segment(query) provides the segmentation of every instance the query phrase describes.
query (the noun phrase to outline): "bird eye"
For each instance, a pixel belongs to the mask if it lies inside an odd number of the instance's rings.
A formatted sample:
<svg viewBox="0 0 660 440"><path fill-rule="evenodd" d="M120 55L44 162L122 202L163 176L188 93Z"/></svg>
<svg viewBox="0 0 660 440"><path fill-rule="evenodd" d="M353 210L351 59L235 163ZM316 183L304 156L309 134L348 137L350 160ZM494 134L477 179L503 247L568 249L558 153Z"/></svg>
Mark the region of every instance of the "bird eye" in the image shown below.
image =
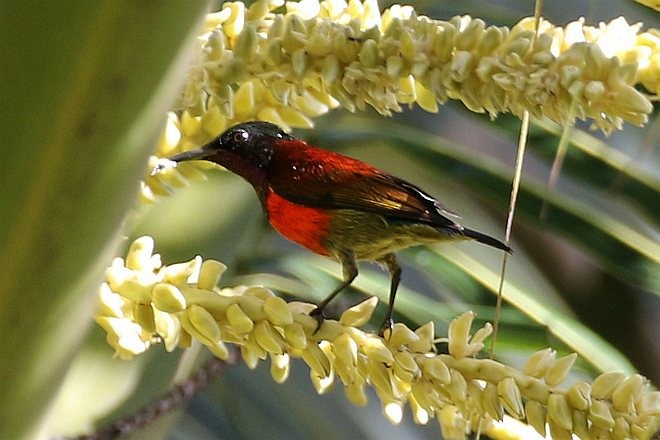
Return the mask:
<svg viewBox="0 0 660 440"><path fill-rule="evenodd" d="M239 130L233 134L233 141L237 143L240 143L245 141L248 140L249 134L244 130Z"/></svg>

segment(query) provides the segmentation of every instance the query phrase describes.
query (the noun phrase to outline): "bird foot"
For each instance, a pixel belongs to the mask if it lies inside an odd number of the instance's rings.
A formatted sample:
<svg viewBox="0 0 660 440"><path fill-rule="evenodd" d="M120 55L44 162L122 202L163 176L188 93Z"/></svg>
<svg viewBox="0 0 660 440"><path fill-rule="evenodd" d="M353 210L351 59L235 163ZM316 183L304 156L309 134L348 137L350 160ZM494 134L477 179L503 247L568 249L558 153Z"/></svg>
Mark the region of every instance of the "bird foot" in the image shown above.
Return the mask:
<svg viewBox="0 0 660 440"><path fill-rule="evenodd" d="M323 323L326 319L325 315L323 313L323 308L316 307L316 308L309 313L309 315L317 321L317 326L313 333L314 334L316 334L320 329Z"/></svg>
<svg viewBox="0 0 660 440"><path fill-rule="evenodd" d="M390 318L386 318L381 325L379 329L378 334L379 336L383 337L386 330L390 330L390 334L393 328L394 324L394 320Z"/></svg>

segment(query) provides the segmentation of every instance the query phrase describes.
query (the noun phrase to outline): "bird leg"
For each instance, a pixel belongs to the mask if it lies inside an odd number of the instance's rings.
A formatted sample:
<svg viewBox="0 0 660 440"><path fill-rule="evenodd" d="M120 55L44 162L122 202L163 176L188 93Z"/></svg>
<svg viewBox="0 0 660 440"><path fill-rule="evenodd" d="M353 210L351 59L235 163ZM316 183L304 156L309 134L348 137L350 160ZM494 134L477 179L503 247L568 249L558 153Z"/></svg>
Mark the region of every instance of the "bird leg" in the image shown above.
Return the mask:
<svg viewBox="0 0 660 440"><path fill-rule="evenodd" d="M392 330L394 324L392 318L392 317L396 294L401 277L401 268L394 254L387 254L376 261L385 265L389 271L391 282L389 300L388 306L384 320L379 329L379 335L382 337L386 329Z"/></svg>
<svg viewBox="0 0 660 440"><path fill-rule="evenodd" d="M338 257L342 265L344 281L323 300L319 303L315 309L310 312L310 316L314 317L318 323L315 333L318 331L325 318L323 312L328 303L332 301L336 295L351 284L358 275L357 263L354 255L350 253L341 253Z"/></svg>

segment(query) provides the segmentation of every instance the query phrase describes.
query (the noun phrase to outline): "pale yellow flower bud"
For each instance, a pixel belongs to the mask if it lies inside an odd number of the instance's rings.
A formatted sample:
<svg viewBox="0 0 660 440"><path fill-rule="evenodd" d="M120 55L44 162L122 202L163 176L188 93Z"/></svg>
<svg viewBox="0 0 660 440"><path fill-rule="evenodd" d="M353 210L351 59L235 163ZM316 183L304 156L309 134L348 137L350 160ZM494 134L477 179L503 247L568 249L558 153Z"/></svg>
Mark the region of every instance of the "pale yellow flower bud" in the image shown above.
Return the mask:
<svg viewBox="0 0 660 440"><path fill-rule="evenodd" d="M133 303L132 320L138 324L143 330L148 333L155 333L155 325L153 309L151 304Z"/></svg>
<svg viewBox="0 0 660 440"><path fill-rule="evenodd" d="M544 376L544 381L550 386L555 386L561 383L566 377L570 371L577 357L577 353L573 353L553 361L549 366Z"/></svg>
<svg viewBox="0 0 660 440"><path fill-rule="evenodd" d="M592 398L597 399L609 399L614 391L625 379L625 374L621 372L607 372L598 376L592 383L591 392Z"/></svg>
<svg viewBox="0 0 660 440"><path fill-rule="evenodd" d="M481 342L475 346L469 343L470 331L471 325L475 316L472 311L468 311L456 318L450 323L448 333L449 337L448 348L451 355L458 358L470 356L478 351L484 346Z"/></svg>
<svg viewBox="0 0 660 440"><path fill-rule="evenodd" d="M381 19L380 9L377 0L363 0L363 12L361 16L361 29L366 30L375 27L380 28L382 24Z"/></svg>
<svg viewBox="0 0 660 440"><path fill-rule="evenodd" d="M607 404L600 400L594 400L591 405L589 409L588 420L596 426L603 429L608 430L612 429L615 422L613 418L610 410Z"/></svg>
<svg viewBox="0 0 660 440"><path fill-rule="evenodd" d="M321 75L324 81L328 83L332 83L339 77L340 73L340 65L337 56L333 54L330 54L326 56L325 55L322 66Z"/></svg>
<svg viewBox="0 0 660 440"><path fill-rule="evenodd" d="M394 354L394 362L392 366L392 370L395 375L403 381L409 383L413 382L420 374L420 369L414 357L409 352L403 351Z"/></svg>
<svg viewBox="0 0 660 440"><path fill-rule="evenodd" d="M428 411L421 406L416 399L414 394L410 393L408 396L408 402L410 406L413 416L415 423L423 425L427 424L430 418Z"/></svg>
<svg viewBox="0 0 660 440"><path fill-rule="evenodd" d="M482 405L487 414L494 420L502 421L504 415L503 406L500 398L499 398L497 386L489 382L484 389Z"/></svg>
<svg viewBox="0 0 660 440"><path fill-rule="evenodd" d="M539 401L532 400L528 400L525 404L525 412L527 421L541 436L546 437L546 411Z"/></svg>
<svg viewBox="0 0 660 440"><path fill-rule="evenodd" d="M290 359L289 355L285 353L280 355L271 353L269 354L271 362L270 371L273 380L277 383L281 383L285 382L289 375L290 369Z"/></svg>
<svg viewBox="0 0 660 440"><path fill-rule="evenodd" d="M491 335L493 331L493 327L490 322L486 322L482 328L477 329L473 335L470 340L470 344L475 354L483 349L484 345L484 341Z"/></svg>
<svg viewBox="0 0 660 440"><path fill-rule="evenodd" d="M375 337L367 337L363 344L362 349L367 357L372 360L376 362L381 362L389 365L395 360L392 353L387 347L382 339Z"/></svg>
<svg viewBox="0 0 660 440"><path fill-rule="evenodd" d="M254 352L254 355L259 359L264 360L268 357L268 352L261 346L257 340L254 332L250 332L248 337L244 344L245 347Z"/></svg>
<svg viewBox="0 0 660 440"><path fill-rule="evenodd" d="M642 388L645 382L645 378L638 374L634 374L623 380L617 387L612 394L611 398L614 409L621 412L626 412L630 413L634 411L634 403L638 394Z"/></svg>
<svg viewBox="0 0 660 440"><path fill-rule="evenodd" d="M234 55L248 63L253 61L256 55L257 41L257 33L253 26L246 26L236 39L233 50Z"/></svg>
<svg viewBox="0 0 660 440"><path fill-rule="evenodd" d="M184 311L181 316L181 324L184 329L193 336L201 341L204 345L211 346L217 343L220 339L221 334L219 326L210 313L205 309L195 304L193 304Z"/></svg>
<svg viewBox="0 0 660 440"><path fill-rule="evenodd" d="M395 323L388 337L387 333L385 337L387 343L390 347L397 348L401 346L406 345L412 342L419 340L419 336L406 326L399 323Z"/></svg>
<svg viewBox="0 0 660 440"><path fill-rule="evenodd" d="M319 116L327 112L331 108L337 107L338 103L335 101L328 103L325 102L314 93L305 91L300 95L295 96L293 101L296 107L305 114L311 117Z"/></svg>
<svg viewBox="0 0 660 440"><path fill-rule="evenodd" d="M273 325L280 326L285 326L292 323L293 321L292 315L287 303L281 298L276 296L272 296L265 299L263 303L263 310L266 317Z"/></svg>
<svg viewBox="0 0 660 440"><path fill-rule="evenodd" d="M431 415L434 415L434 408L437 408L439 406L436 406L433 398L437 393L433 388L432 384L428 381L414 381L411 387L411 394L414 398L417 403L426 411Z"/></svg>
<svg viewBox="0 0 660 440"><path fill-rule="evenodd" d="M550 433L550 438L558 440L572 440L572 432L569 430L564 428L557 423L553 418L549 418L547 421Z"/></svg>
<svg viewBox="0 0 660 440"><path fill-rule="evenodd" d="M418 82L415 82L415 95L417 104L423 109L428 112L435 113L438 111L438 107L436 99L432 92L428 89Z"/></svg>
<svg viewBox="0 0 660 440"><path fill-rule="evenodd" d="M102 283L99 289L99 294L97 302L97 313L102 316L108 316L120 318L125 317L125 309L128 303L121 295L114 293L107 283Z"/></svg>
<svg viewBox="0 0 660 440"><path fill-rule="evenodd" d="M519 388L512 377L508 377L497 384L498 393L507 412L516 419L523 419L525 416L523 404Z"/></svg>
<svg viewBox="0 0 660 440"><path fill-rule="evenodd" d="M139 325L127 319L116 318L112 317L97 317L96 321L107 333L107 341L109 345L115 349L115 355L121 359L127 360L138 354L142 353L148 349L150 345L150 340L146 334Z"/></svg>
<svg viewBox="0 0 660 440"><path fill-rule="evenodd" d="M174 112L168 112L165 127L157 144L157 149L156 149L158 156L163 157L173 154L181 138L181 132L179 131L178 124L179 120L177 116ZM150 162L150 169L154 168L152 167Z"/></svg>
<svg viewBox="0 0 660 440"><path fill-rule="evenodd" d="M450 383L443 388L447 391L455 402L465 401L467 397L468 393L468 389L467 382L463 375L458 371L454 369L450 369Z"/></svg>
<svg viewBox="0 0 660 440"><path fill-rule="evenodd" d="M427 353L435 351L434 339L435 335L434 323L430 321L414 331L419 338L418 340L408 343L408 347L411 352L420 353Z"/></svg>
<svg viewBox="0 0 660 440"><path fill-rule="evenodd" d="M187 262L169 265L161 270L161 272L165 281L172 284L181 284L186 283L190 280L195 283L197 273L202 262L201 257L198 256Z"/></svg>
<svg viewBox="0 0 660 440"><path fill-rule="evenodd" d="M237 303L241 309L251 320L255 322L267 319L263 310L263 301L258 298L250 296L242 295L237 298Z"/></svg>
<svg viewBox="0 0 660 440"><path fill-rule="evenodd" d="M155 332L162 340L165 346L165 348L168 352L172 352L178 346L181 336L181 328L180 321L176 319L169 313L156 309L154 311Z"/></svg>
<svg viewBox="0 0 660 440"><path fill-rule="evenodd" d="M322 340L333 340L340 334L344 332L344 326L337 321L333 320L324 320L318 329L315 334L315 339Z"/></svg>
<svg viewBox="0 0 660 440"><path fill-rule="evenodd" d="M195 138L201 129L201 117L197 116L192 116L188 111L184 111L181 115L180 120L179 127L182 135L187 138Z"/></svg>
<svg viewBox="0 0 660 440"><path fill-rule="evenodd" d="M250 369L255 369L258 364L259 358L256 351L252 350L246 345L240 347L241 357L246 366Z"/></svg>
<svg viewBox="0 0 660 440"><path fill-rule="evenodd" d="M655 391L651 392L647 392L637 398L635 403L637 411L640 415L645 416L652 414L660 407L660 391Z"/></svg>
<svg viewBox="0 0 660 440"><path fill-rule="evenodd" d="M222 360L227 360L229 357L229 351L226 345L223 341L219 340L212 344L207 346L213 355Z"/></svg>
<svg viewBox="0 0 660 440"><path fill-rule="evenodd" d="M567 396L572 407L578 410L583 411L587 410L591 403L591 385L586 382L581 381L573 383L567 392Z"/></svg>
<svg viewBox="0 0 660 440"><path fill-rule="evenodd" d="M378 297L372 297L355 305L345 310L338 321L344 326L357 327L361 326L369 322L378 302Z"/></svg>
<svg viewBox="0 0 660 440"><path fill-rule="evenodd" d="M624 417L616 417L613 429L613 433L615 438L620 438L624 439L627 438L631 438L632 434L631 432L630 425Z"/></svg>
<svg viewBox="0 0 660 440"><path fill-rule="evenodd" d="M375 67L380 60L377 43L372 40L367 40L363 43L358 55L358 59L364 68L370 68Z"/></svg>
<svg viewBox="0 0 660 440"><path fill-rule="evenodd" d="M152 238L147 236L143 236L133 241L127 253L126 260L126 267L133 270L139 270L151 268L151 259L154 247L154 242Z"/></svg>
<svg viewBox="0 0 660 440"><path fill-rule="evenodd" d="M310 370L310 379L317 393L317 394L321 395L325 393L331 389L334 384L334 373L332 372L326 376L318 376L314 371Z"/></svg>
<svg viewBox="0 0 660 440"><path fill-rule="evenodd" d="M308 341L304 330L301 324L297 322L293 322L284 328L284 336L287 342L292 348L297 349L304 349L307 345Z"/></svg>
<svg viewBox="0 0 660 440"><path fill-rule="evenodd" d="M438 357L434 357L430 358L422 358L417 361L422 370L424 375L441 385L445 385L450 383L451 377L449 369L443 361Z"/></svg>
<svg viewBox="0 0 660 440"><path fill-rule="evenodd" d="M383 363L370 360L367 361L367 370L371 383L381 400L382 401L389 401L393 400L394 395L388 369L386 367Z"/></svg>
<svg viewBox="0 0 660 440"><path fill-rule="evenodd" d="M572 416L570 407L566 398L567 397L562 394L551 393L548 399L548 417L552 420L560 427L569 431L572 431Z"/></svg>
<svg viewBox="0 0 660 440"><path fill-rule="evenodd" d="M225 4L231 9L231 15L229 19L223 24L223 30L228 37L233 38L237 37L243 30L245 23L245 5L241 2L238 1Z"/></svg>
<svg viewBox="0 0 660 440"><path fill-rule="evenodd" d="M394 425L398 425L401 421L403 417L403 403L396 401L390 401L392 402L383 403L383 412L386 418Z"/></svg>
<svg viewBox="0 0 660 440"><path fill-rule="evenodd" d="M258 21L262 19L266 16L270 9L270 4L269 0L256 0L249 6L247 11L246 18L249 21Z"/></svg>
<svg viewBox="0 0 660 440"><path fill-rule="evenodd" d="M364 383L352 383L345 386L345 394L348 400L352 403L358 406L366 406L368 400L367 396L365 392L365 387Z"/></svg>
<svg viewBox="0 0 660 440"><path fill-rule="evenodd" d="M290 107L279 106L277 110L284 124L283 127L294 128L313 128L313 122L302 113Z"/></svg>
<svg viewBox="0 0 660 440"><path fill-rule="evenodd" d="M335 371L345 385L355 383L358 374L357 367L358 345L347 333L343 333L332 341L332 353L334 354L334 358L332 359Z"/></svg>
<svg viewBox="0 0 660 440"><path fill-rule="evenodd" d="M178 288L185 297L188 304L195 304L205 309L210 312L217 321L223 318L228 307L229 307L238 301L234 298L218 294L218 292L205 290L189 285L179 285Z"/></svg>
<svg viewBox="0 0 660 440"><path fill-rule="evenodd" d="M212 290L216 288L221 276L227 268L224 264L214 260L206 260L200 265L199 277L197 283L199 288L203 289Z"/></svg>
<svg viewBox="0 0 660 440"><path fill-rule="evenodd" d="M232 331L239 333L247 333L251 331L254 327L254 323L252 319L244 312L238 304L233 304L227 308L226 313L226 317Z"/></svg>
<svg viewBox="0 0 660 440"><path fill-rule="evenodd" d="M303 0L299 1L287 1L286 4L287 12L290 14L294 14L298 16L304 20L308 20L313 18L317 16L320 12L320 5L318 0Z"/></svg>
<svg viewBox="0 0 660 440"><path fill-rule="evenodd" d="M228 20L229 20L232 14L232 10L229 6L225 6L222 10L215 12L208 13L205 18L204 26L210 29L222 24Z"/></svg>
<svg viewBox="0 0 660 440"><path fill-rule="evenodd" d="M586 412L575 409L572 412L572 423L573 427L572 429L573 433L581 438L589 439L589 424Z"/></svg>
<svg viewBox="0 0 660 440"><path fill-rule="evenodd" d="M461 412L456 406L450 405L446 405L438 414L438 418L440 425L443 438L452 439L458 439L465 438L465 421Z"/></svg>
<svg viewBox="0 0 660 440"><path fill-rule="evenodd" d="M316 344L311 344L302 350L301 356L310 368L313 373L320 378L326 377L330 376L332 370L329 359L320 347Z"/></svg>
<svg viewBox="0 0 660 440"><path fill-rule="evenodd" d="M543 377L554 360L556 355L556 352L550 348L545 348L547 349L540 350L532 354L527 361L522 371L527 375L539 378Z"/></svg>
<svg viewBox="0 0 660 440"><path fill-rule="evenodd" d="M172 285L167 283L158 283L153 287L152 294L152 300L154 305L158 310L169 313L175 313L184 310L187 306L186 299L179 289Z"/></svg>
<svg viewBox="0 0 660 440"><path fill-rule="evenodd" d="M286 343L278 331L274 328L270 322L266 321L256 322L253 330L256 340L260 346L264 348L267 352L277 354L283 354Z"/></svg>
<svg viewBox="0 0 660 440"><path fill-rule="evenodd" d="M347 333L342 333L332 341L332 352L334 353L336 361L341 361L342 363L351 367L356 367L357 363L358 346L354 339Z"/></svg>

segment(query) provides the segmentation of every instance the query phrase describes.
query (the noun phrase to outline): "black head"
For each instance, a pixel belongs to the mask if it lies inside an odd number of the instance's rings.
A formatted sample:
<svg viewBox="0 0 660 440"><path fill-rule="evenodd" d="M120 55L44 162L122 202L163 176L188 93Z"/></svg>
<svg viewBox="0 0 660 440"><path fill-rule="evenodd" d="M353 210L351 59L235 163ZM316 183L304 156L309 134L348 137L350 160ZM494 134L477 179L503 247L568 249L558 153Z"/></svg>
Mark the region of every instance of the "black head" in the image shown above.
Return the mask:
<svg viewBox="0 0 660 440"><path fill-rule="evenodd" d="M222 134L197 150L191 150L174 156L168 159L177 162L192 160L208 160L224 166L235 172L242 174L236 167L255 167L262 168L268 163L273 153L275 141L282 139L294 139L276 125L268 122L258 121L253 121L236 125L227 130Z"/></svg>
<svg viewBox="0 0 660 440"><path fill-rule="evenodd" d="M274 153L278 140L292 140L293 138L276 125L261 121L252 121L234 126L199 149L187 151L169 158L173 162L181 162L191 160L207 160L218 164L239 175L252 184L260 198L264 197L267 180L267 167Z"/></svg>
<svg viewBox="0 0 660 440"><path fill-rule="evenodd" d="M276 125L268 122L258 121L253 121L234 126L223 133L217 140L215 148L219 148L229 150L235 153L252 164L262 167L268 163L272 155L275 141L283 139L294 139ZM214 142L210 142L209 147L214 148Z"/></svg>

